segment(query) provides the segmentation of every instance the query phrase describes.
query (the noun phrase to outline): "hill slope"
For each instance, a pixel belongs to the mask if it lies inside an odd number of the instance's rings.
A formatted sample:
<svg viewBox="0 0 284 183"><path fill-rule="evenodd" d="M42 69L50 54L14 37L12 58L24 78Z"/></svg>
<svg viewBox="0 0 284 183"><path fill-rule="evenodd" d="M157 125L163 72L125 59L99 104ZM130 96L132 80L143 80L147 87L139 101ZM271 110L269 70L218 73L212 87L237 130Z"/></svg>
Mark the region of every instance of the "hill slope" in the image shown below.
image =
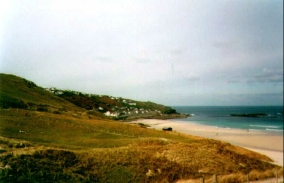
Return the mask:
<svg viewBox="0 0 284 183"><path fill-rule="evenodd" d="M125 119L127 118L131 119L138 118L167 118L186 117L186 115L180 115L172 108L150 102L135 101L130 99L124 99L120 97L105 96L101 96L93 94L84 94L81 92L66 90L61 90L54 88L45 89L36 85L36 84L23 78L7 74L0 74L0 108L15 108L33 110L55 112L86 112L90 115L101 117L107 116ZM105 115L101 114L105 113Z"/></svg>
<svg viewBox="0 0 284 183"><path fill-rule="evenodd" d="M16 108L34 110L46 110L48 111L61 110L84 111L73 104L62 99L48 92L31 81L12 75L4 74L0 74L0 107L5 108Z"/></svg>

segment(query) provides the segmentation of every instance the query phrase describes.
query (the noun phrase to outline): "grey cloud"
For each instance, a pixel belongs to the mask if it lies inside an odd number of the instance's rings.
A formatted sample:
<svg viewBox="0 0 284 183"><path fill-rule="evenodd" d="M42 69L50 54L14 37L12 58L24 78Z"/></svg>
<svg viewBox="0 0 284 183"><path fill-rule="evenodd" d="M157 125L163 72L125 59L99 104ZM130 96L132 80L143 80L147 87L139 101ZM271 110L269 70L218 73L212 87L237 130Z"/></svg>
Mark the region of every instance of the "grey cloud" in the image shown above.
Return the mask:
<svg viewBox="0 0 284 183"><path fill-rule="evenodd" d="M247 83L248 84L252 84L279 83L283 83L283 69L272 68L268 69L266 68L262 69L258 66L255 66L255 68L253 68L253 64L250 68L243 68L239 69L239 73L235 74L231 74L227 71L217 74L217 75L216 79L221 80L219 81L224 80L229 84L237 84L235 83L243 84ZM276 63L275 66L277 65Z"/></svg>
<svg viewBox="0 0 284 183"><path fill-rule="evenodd" d="M233 97L241 102L242 102L247 105L271 105L271 103L272 103L276 105L283 105L283 92L281 93L269 93L251 94L237 94L233 95Z"/></svg>
<svg viewBox="0 0 284 183"><path fill-rule="evenodd" d="M261 81L276 82L283 82L283 69L279 70L274 70L264 69L262 74L256 75L255 77L256 79Z"/></svg>
<svg viewBox="0 0 284 183"><path fill-rule="evenodd" d="M214 94L200 95L201 94L196 95L192 95L190 94L180 100L180 103L184 103L186 106L186 103L191 103L191 105L208 105L209 102L212 105L224 105L233 106L231 105L241 106L245 105L245 106L266 105L272 105L270 104L277 105L283 105L283 92L281 93L270 93L250 94L245 93L235 94L234 93L228 94L221 94L223 95L218 94ZM199 100L202 98L204 100Z"/></svg>
<svg viewBox="0 0 284 183"><path fill-rule="evenodd" d="M248 83L266 82L283 82L283 69L271 70L273 69L264 69L263 72L254 76L253 77L252 79L248 79L247 82Z"/></svg>

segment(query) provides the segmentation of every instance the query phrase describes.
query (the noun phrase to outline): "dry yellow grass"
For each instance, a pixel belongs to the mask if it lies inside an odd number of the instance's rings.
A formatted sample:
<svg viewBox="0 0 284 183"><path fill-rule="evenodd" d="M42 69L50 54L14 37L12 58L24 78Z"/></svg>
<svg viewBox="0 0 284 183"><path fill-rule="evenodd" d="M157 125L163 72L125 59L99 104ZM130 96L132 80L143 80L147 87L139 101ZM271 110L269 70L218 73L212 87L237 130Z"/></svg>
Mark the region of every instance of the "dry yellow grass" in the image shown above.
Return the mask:
<svg viewBox="0 0 284 183"><path fill-rule="evenodd" d="M247 183L249 178L249 182L262 183L276 183L276 171L278 176L278 181L279 183L284 182L279 180L283 180L283 168L276 168L274 169L263 171L259 171L253 170L247 174L239 173L234 173L227 175L218 175L217 177L218 183ZM182 180L177 181L177 183L199 183L201 182L201 178L198 179ZM210 183L214 182L213 180L213 176L210 177L204 180L205 183Z"/></svg>
<svg viewBox="0 0 284 183"><path fill-rule="evenodd" d="M186 135L175 132L166 132L143 128L138 125L132 125L121 122L107 120L89 119L82 117L77 117L67 114L56 114L13 109L7 110L0 110L1 121L0 132L3 137L0 139L2 147L7 150L3 155L12 152L17 155L24 154L31 154L31 159L33 162L33 154L42 151L45 153L47 149L51 149L61 152L61 150L68 150L74 152L79 162L67 170L70 171L79 171L78 166L87 176L91 176L93 171L97 171L101 181L110 180L114 180L117 175L127 182L172 182L182 179L196 179L204 175L209 181L212 174L219 174L220 181L227 182L233 180L243 180L246 173L251 172L252 179L257 176L258 179L267 178L273 176L270 171L278 170L279 167L266 162L272 161L267 157L248 150L225 143L219 141ZM17 143L29 144L24 148L16 148ZM74 178L80 175L71 173ZM258 172L262 172L263 176L260 177ZM17 158L12 160L17 163Z"/></svg>

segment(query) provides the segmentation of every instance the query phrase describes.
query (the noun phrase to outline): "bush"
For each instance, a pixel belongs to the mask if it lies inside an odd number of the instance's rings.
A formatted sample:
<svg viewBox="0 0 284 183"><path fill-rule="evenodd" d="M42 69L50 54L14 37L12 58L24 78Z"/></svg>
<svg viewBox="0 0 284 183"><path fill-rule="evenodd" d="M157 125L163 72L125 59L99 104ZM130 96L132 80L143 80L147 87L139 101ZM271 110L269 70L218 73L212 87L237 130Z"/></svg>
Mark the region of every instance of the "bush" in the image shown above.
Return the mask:
<svg viewBox="0 0 284 183"><path fill-rule="evenodd" d="M8 146L9 148L13 148L13 144L9 144Z"/></svg>
<svg viewBox="0 0 284 183"><path fill-rule="evenodd" d="M0 139L0 144L3 144L8 145L9 143L9 141L3 140Z"/></svg>
<svg viewBox="0 0 284 183"><path fill-rule="evenodd" d="M36 84L31 81L29 81L25 79L23 79L26 84L27 84L28 88L33 88L37 86Z"/></svg>
<svg viewBox="0 0 284 183"><path fill-rule="evenodd" d="M2 148L0 148L0 154L3 153L7 152L7 150Z"/></svg>
<svg viewBox="0 0 284 183"><path fill-rule="evenodd" d="M171 108L167 108L164 112L166 114L177 114L176 110Z"/></svg>
<svg viewBox="0 0 284 183"><path fill-rule="evenodd" d="M44 151L36 152L32 155L21 155L17 157L13 156L5 157L1 157L1 161L8 159L9 164L11 167L11 169L7 169L5 172L0 174L0 182L60 182L79 182L79 176L73 174L72 171L68 171L68 168L75 165L77 163L77 159L75 154L68 151L63 151L48 150Z"/></svg>
<svg viewBox="0 0 284 183"><path fill-rule="evenodd" d="M26 104L22 101L18 99L11 97L3 95L0 95L0 108L15 108L26 109L28 108Z"/></svg>
<svg viewBox="0 0 284 183"><path fill-rule="evenodd" d="M62 113L58 110L57 110L52 113L56 114L60 114Z"/></svg>
<svg viewBox="0 0 284 183"><path fill-rule="evenodd" d="M48 109L44 107L39 107L38 106L37 111L44 112L48 112Z"/></svg>

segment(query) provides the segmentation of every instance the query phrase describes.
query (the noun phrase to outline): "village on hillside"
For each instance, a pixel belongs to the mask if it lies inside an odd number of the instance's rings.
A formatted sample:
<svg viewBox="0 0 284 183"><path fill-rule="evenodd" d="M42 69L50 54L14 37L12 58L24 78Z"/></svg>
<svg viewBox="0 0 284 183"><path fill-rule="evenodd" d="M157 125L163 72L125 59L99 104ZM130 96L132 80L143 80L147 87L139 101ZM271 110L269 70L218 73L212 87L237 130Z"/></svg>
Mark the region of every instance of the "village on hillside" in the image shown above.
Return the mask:
<svg viewBox="0 0 284 183"><path fill-rule="evenodd" d="M122 97L116 97L105 95L88 94L86 93L69 90L61 90L54 87L50 87L52 88L45 88L45 90L53 94L63 98L75 104L75 105L79 105L78 100L85 103L89 104L90 105L83 107L91 111L98 111L104 114L105 116L117 118L119 117L140 115L155 115L162 116L163 112L162 111L146 105L142 106L137 103L142 103L133 100L121 98ZM72 97L66 97L68 96L66 95L70 96Z"/></svg>

